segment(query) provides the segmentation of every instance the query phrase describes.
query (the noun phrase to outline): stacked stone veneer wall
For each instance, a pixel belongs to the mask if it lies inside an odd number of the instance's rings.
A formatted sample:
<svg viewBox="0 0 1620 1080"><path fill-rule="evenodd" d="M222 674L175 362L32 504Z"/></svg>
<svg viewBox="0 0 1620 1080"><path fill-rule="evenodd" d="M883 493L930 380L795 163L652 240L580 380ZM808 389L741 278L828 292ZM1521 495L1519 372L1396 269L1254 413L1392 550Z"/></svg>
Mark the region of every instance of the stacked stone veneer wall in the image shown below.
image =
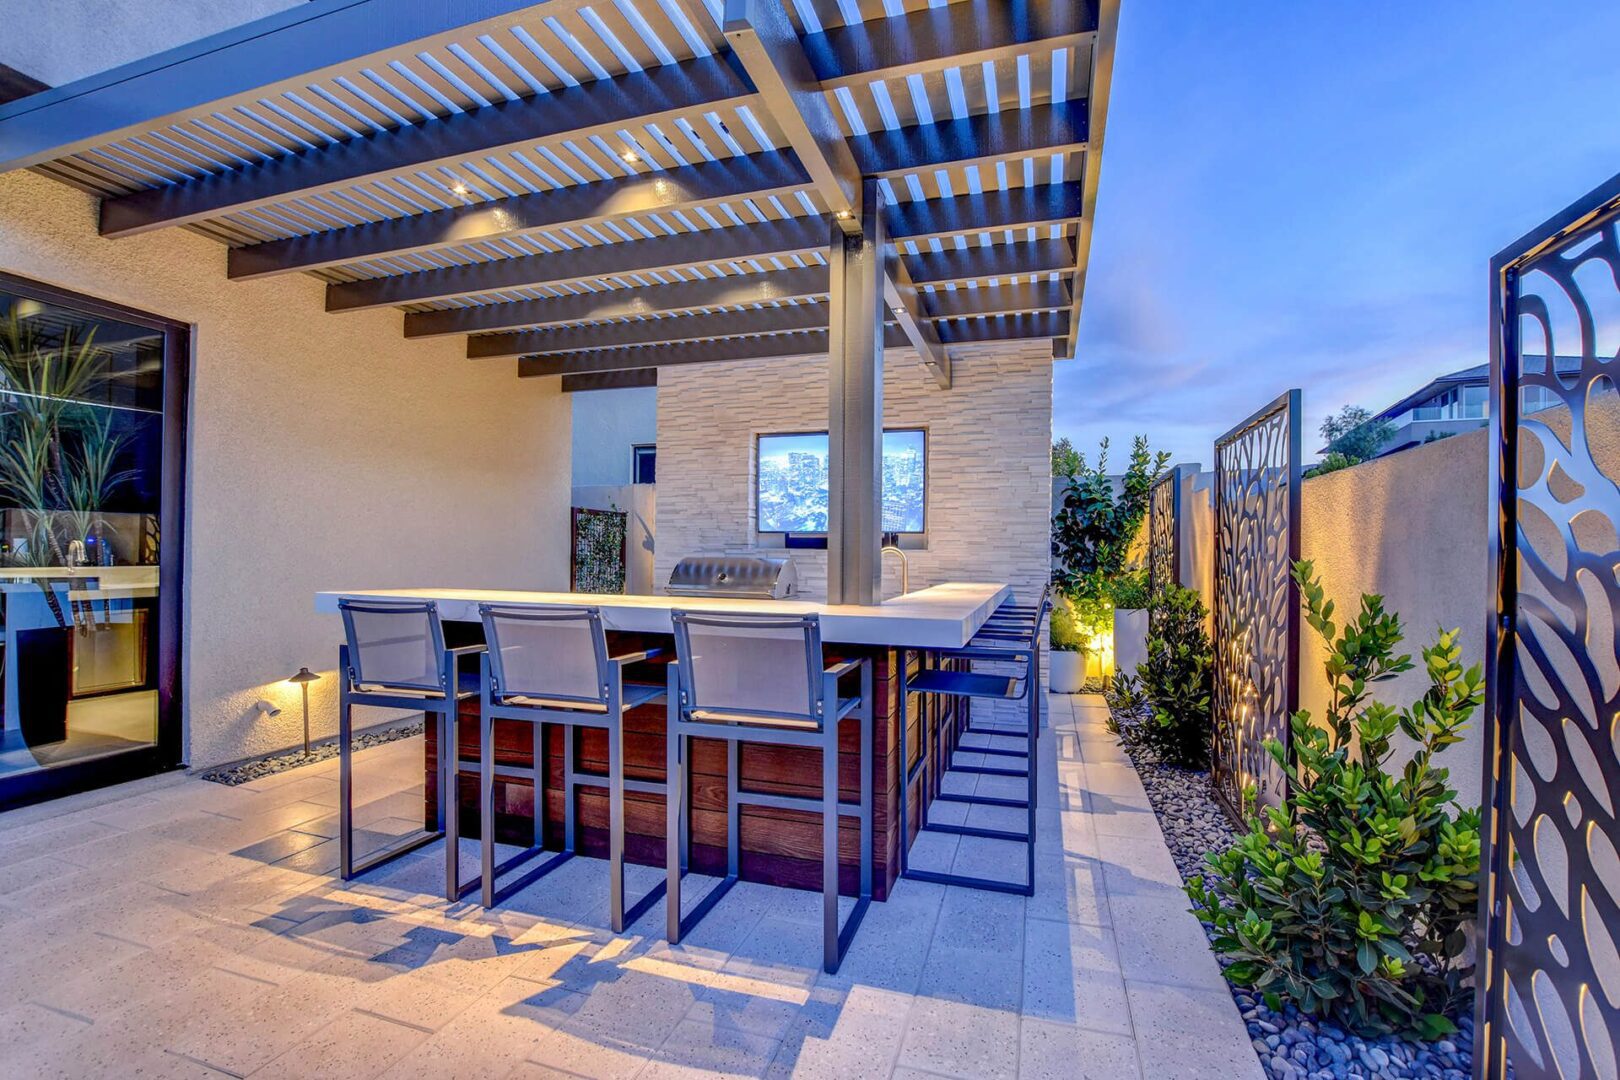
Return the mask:
<svg viewBox="0 0 1620 1080"><path fill-rule="evenodd" d="M953 388L941 391L910 351L889 350L885 356L884 427L922 427L928 430L927 547L908 552L912 591L945 581L1004 581L1031 603L1049 577L1050 448L1052 399L1052 360L1048 342L1019 342L956 349ZM824 357L800 361L753 361L661 369L658 393L658 486L656 580L664 581L681 556L757 551L755 525L755 441L759 434L827 429L829 368ZM792 552L806 597L826 597L826 551L797 549ZM900 591L899 561L890 555L884 565L884 596Z"/></svg>

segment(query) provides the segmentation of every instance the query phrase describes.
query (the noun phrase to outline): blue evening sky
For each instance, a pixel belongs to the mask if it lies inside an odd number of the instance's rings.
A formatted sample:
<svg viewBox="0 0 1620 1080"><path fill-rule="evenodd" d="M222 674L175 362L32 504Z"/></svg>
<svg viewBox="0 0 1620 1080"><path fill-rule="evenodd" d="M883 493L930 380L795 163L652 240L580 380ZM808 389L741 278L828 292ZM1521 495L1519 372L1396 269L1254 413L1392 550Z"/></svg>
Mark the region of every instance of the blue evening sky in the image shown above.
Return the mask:
<svg viewBox="0 0 1620 1080"><path fill-rule="evenodd" d="M1439 373L1487 361L1488 262L1493 254L1620 170L1620 69L1608 44L1620 39L1620 2L1610 0L1452 0L1392 2L1124 0L1078 360L1057 365L1054 428L1090 453L1105 434L1120 465L1132 435L1143 432L1180 462L1212 463L1212 439L1290 386L1304 388L1308 452L1322 417L1349 402L1379 410Z"/></svg>

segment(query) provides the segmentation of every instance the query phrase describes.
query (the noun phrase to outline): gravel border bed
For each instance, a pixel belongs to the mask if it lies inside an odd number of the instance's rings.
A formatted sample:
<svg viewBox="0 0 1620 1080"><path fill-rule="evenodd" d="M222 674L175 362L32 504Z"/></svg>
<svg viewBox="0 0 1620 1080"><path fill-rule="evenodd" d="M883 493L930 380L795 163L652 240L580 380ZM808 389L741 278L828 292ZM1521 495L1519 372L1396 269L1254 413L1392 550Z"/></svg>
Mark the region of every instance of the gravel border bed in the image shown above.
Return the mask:
<svg viewBox="0 0 1620 1080"><path fill-rule="evenodd" d="M199 775L201 779L229 786L235 786L307 765L329 760L339 755L339 745L334 739L314 745L310 756L305 756L301 749L262 757L214 769ZM360 750L385 744L424 733L424 722L365 732L352 740L353 749Z"/></svg>
<svg viewBox="0 0 1620 1080"><path fill-rule="evenodd" d="M1233 985L1232 992L1262 1066L1271 1080L1371 1080L1377 1078L1440 1080L1468 1080L1472 1075L1473 1018L1471 1012L1458 1019L1458 1034L1432 1043L1395 1036L1367 1039L1351 1034L1334 1022L1309 1017L1290 1004L1280 1013L1271 1011L1260 997ZM1183 881L1205 870L1204 853L1229 848L1236 838L1233 829L1211 790L1208 772L1160 764L1139 739L1141 716L1111 710L1120 741L1140 777Z"/></svg>

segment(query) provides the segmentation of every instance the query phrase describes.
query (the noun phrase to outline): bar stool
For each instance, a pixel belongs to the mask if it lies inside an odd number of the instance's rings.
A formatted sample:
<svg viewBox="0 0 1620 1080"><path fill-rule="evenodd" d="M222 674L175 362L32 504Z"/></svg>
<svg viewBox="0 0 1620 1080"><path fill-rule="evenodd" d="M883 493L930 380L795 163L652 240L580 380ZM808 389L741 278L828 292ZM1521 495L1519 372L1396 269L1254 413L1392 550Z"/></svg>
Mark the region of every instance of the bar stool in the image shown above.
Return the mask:
<svg viewBox="0 0 1620 1080"><path fill-rule="evenodd" d="M1045 589L1035 607L1006 604L996 610L964 648L940 651L939 660L964 662L969 670L925 669L910 677L908 650L900 650L898 742L903 780L900 802L901 875L913 879L985 890L1033 896L1037 795L1037 746L1040 723L1040 628L1050 603ZM909 862L909 791L920 773L919 834L924 831L1020 843L1026 846L1026 872L1022 882L914 868ZM1028 702L1025 730L973 725L971 716L954 721L951 729L934 734L926 723L919 724L923 745L917 764L911 766L906 738L909 692L973 699ZM1025 811L1026 823L1023 830L929 821L929 809L934 800ZM943 777L951 773L1024 779L1026 789L1022 798L944 790ZM993 661L1014 666L1011 676L972 671L974 661ZM997 764L956 764L954 759L957 749L984 755ZM960 741L967 734L990 740L1018 739L1018 746L992 740L965 747Z"/></svg>
<svg viewBox="0 0 1620 1080"><path fill-rule="evenodd" d="M740 806L749 805L821 812L824 969L835 973L870 903L872 892L873 785L872 780L873 694L871 661L864 659L824 667L818 616L786 617L774 614L721 614L674 611L673 617L677 659L669 674L667 738L669 770L666 852L667 937L674 945L702 919L737 881L740 873ZM727 867L725 877L683 918L679 888L689 860L689 750L693 737L724 740L727 747ZM818 748L822 755L821 798L743 791L740 785L740 747L747 743ZM859 896L842 929L839 924L838 820L841 813L858 816L860 836ZM858 805L840 802L838 780L838 728L845 718L857 718L860 730L860 793ZM859 671L860 696L840 697L839 679Z"/></svg>
<svg viewBox="0 0 1620 1080"><path fill-rule="evenodd" d="M664 783L626 779L623 724L625 711L664 697L665 687L624 682L624 667L657 656L658 649L610 657L599 607L535 608L480 604L488 652L483 657L480 698L480 784L482 901L486 909L566 863L576 852L576 790L581 787L606 788L609 799L610 917L615 934L634 923L665 892L662 880L626 911L624 895L624 791L665 794ZM494 752L493 723L495 719L518 720L532 724L535 784L533 845L499 865L495 865L494 816ZM566 800L563 850L549 853L544 846L544 731L549 723L563 728L563 783ZM608 744L608 773L606 778L576 769L576 727L604 730ZM508 883L497 886L500 877L547 853L552 857Z"/></svg>
<svg viewBox="0 0 1620 1080"><path fill-rule="evenodd" d="M447 649L436 602L340 598L339 605L346 637L339 656L340 688L339 719L340 767L340 871L343 881L439 839L446 838L445 896L452 903L478 886L478 881L461 882L459 873L456 780L465 762L459 756L456 721L458 702L477 696L476 674L460 670L463 659L483 651L482 644ZM353 842L352 710L357 705L420 711L437 717L437 796L434 828L403 837L356 861Z"/></svg>

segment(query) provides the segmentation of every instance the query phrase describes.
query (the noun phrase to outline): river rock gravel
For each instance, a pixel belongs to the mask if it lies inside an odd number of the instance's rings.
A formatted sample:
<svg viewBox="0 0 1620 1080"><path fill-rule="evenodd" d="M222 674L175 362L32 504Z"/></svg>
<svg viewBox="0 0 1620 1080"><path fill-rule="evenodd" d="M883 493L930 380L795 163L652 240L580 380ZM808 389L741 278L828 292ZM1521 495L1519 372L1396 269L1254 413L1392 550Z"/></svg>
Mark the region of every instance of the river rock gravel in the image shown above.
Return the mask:
<svg viewBox="0 0 1620 1080"><path fill-rule="evenodd" d="M1448 1039L1430 1042L1394 1036L1364 1040L1331 1021L1312 1018L1287 1004L1281 1013L1270 1010L1259 996L1234 986L1232 992L1258 1058L1271 1080L1372 1080L1376 1078L1439 1080L1468 1080L1472 1075L1473 1016L1455 1018L1460 1030ZM1232 825L1214 797L1208 772L1160 764L1140 740L1141 713L1111 710L1120 741L1137 770L1183 880L1205 871L1204 854L1225 849L1235 841Z"/></svg>

